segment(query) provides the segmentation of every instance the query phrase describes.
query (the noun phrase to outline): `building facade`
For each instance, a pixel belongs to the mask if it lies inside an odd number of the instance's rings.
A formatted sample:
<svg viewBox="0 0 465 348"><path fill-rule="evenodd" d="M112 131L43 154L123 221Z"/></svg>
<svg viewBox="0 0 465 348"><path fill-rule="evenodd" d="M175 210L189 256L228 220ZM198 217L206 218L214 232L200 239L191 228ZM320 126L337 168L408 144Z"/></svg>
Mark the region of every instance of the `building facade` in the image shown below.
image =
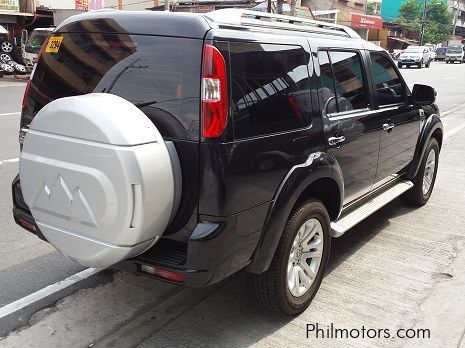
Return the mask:
<svg viewBox="0 0 465 348"><path fill-rule="evenodd" d="M453 35L453 39L461 39L461 40L465 39L465 0L448 0L448 5L450 10L454 15L453 29L452 33Z"/></svg>
<svg viewBox="0 0 465 348"><path fill-rule="evenodd" d="M369 39L368 34L370 29L381 30L382 28L382 17L366 15L368 0L334 0L330 1L318 0L310 0L308 3L313 12L317 14L321 12L332 10L337 12L337 23L343 25L351 27L357 32L358 32L363 39Z"/></svg>
<svg viewBox="0 0 465 348"><path fill-rule="evenodd" d="M398 18L401 5L405 0L383 0L381 6L381 16L385 22L393 22Z"/></svg>

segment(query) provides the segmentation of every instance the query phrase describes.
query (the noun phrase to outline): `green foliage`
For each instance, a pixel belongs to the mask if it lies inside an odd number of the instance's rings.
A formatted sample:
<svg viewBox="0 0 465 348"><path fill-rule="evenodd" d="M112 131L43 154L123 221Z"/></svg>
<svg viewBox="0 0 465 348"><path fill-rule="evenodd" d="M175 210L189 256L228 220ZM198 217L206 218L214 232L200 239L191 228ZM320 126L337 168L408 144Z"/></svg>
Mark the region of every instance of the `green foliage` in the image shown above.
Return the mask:
<svg viewBox="0 0 465 348"><path fill-rule="evenodd" d="M375 11L375 8L374 3L368 3L367 5L367 9L366 11L367 15L373 15Z"/></svg>
<svg viewBox="0 0 465 348"><path fill-rule="evenodd" d="M453 14L448 11L447 1L443 0L429 0L427 6L427 10L425 26L424 42L436 44L444 42L450 38L453 18ZM399 17L395 22L406 25L407 25L410 31L420 32L421 28L421 21L423 13L424 1L420 0L406 0L401 6L399 13Z"/></svg>

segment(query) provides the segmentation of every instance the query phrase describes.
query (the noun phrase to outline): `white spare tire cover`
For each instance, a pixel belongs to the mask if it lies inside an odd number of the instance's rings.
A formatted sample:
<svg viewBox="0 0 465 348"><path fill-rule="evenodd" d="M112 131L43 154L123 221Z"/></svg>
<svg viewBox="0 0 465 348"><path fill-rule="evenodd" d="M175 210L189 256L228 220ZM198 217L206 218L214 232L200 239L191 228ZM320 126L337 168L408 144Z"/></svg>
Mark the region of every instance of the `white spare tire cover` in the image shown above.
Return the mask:
<svg viewBox="0 0 465 348"><path fill-rule="evenodd" d="M106 267L141 253L154 245L166 228L173 208L174 180L169 154L161 135L151 121L136 107L126 100L111 94L89 94L58 99L45 106L36 116L30 126L20 157L20 178L23 195L39 228L49 242L65 255L82 265L93 267Z"/></svg>

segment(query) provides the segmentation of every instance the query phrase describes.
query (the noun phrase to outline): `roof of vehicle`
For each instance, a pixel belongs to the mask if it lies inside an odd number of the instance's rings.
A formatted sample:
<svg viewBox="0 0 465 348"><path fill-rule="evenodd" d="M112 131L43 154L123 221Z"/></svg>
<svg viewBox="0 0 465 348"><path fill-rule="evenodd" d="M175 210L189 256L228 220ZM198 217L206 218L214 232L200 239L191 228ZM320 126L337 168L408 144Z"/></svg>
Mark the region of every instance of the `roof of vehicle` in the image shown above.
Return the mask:
<svg viewBox="0 0 465 348"><path fill-rule="evenodd" d="M48 27L46 28L36 28L32 31L49 31L51 32L55 30L55 27Z"/></svg>
<svg viewBox="0 0 465 348"><path fill-rule="evenodd" d="M167 36L193 38L204 38L207 31L214 28L243 29L254 31L263 28L284 31L291 31L295 34L307 35L312 33L323 34L330 36L361 40L360 36L350 28L325 22L240 9L224 9L202 14L171 12L145 11L121 11L115 10L93 11L71 17L66 20L57 28L57 32L95 32L120 33Z"/></svg>

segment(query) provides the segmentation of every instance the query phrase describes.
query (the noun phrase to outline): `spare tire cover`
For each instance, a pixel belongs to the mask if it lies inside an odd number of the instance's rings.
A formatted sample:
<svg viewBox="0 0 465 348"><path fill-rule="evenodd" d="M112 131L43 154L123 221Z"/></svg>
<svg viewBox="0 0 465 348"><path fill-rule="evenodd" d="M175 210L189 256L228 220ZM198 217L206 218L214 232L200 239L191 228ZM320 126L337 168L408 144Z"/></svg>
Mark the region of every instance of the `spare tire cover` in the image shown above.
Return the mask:
<svg viewBox="0 0 465 348"><path fill-rule="evenodd" d="M174 181L169 154L162 137L151 121L136 107L126 100L114 95L96 93L58 99L48 104L37 114L30 126L20 157L20 178L23 195L40 230L51 244L65 255L82 265L103 268L141 253L151 247L163 233L168 223L173 206Z"/></svg>

